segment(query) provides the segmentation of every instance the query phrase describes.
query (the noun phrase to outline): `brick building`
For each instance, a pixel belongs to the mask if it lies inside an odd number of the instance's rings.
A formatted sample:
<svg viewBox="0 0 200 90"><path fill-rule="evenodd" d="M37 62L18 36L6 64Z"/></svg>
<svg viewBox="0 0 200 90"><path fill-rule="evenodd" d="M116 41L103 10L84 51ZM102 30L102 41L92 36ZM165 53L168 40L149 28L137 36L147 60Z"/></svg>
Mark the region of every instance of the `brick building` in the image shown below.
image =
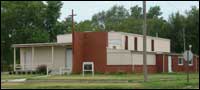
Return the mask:
<svg viewBox="0 0 200 90"><path fill-rule="evenodd" d="M143 39L142 35L128 33L120 32L75 32L73 40L74 41L72 44L72 34L57 35L57 43L45 43L23 44L15 44L12 46L16 52L16 48L20 48L20 61L19 65L23 71L29 69L33 70L39 65L43 64L47 65L50 69L59 71L60 68L67 68L70 73L81 73L83 68L83 62L92 62L94 65L94 72L106 73L115 72L120 72L133 73L131 72L139 73L143 72ZM170 40L162 38L156 37L147 36L147 64L149 73L164 72L182 72L186 70L185 60L183 60L182 55L173 53L170 52ZM189 66L190 71L195 72L199 72L199 56L195 55ZM15 67L18 65L14 63Z"/></svg>

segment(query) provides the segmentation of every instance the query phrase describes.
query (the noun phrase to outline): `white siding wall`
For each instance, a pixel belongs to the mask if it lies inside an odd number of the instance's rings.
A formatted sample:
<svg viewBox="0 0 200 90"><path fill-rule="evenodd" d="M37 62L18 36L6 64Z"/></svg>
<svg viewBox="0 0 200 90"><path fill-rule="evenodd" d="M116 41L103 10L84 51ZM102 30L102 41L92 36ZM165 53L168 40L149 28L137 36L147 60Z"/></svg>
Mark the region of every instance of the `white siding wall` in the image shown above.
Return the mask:
<svg viewBox="0 0 200 90"><path fill-rule="evenodd" d="M108 34L108 38L109 42L108 40L109 45L108 48L113 48L113 46L116 46L117 49L121 49L123 47L122 44L123 40L122 42L122 37L120 33L111 33L113 34L109 33ZM119 45L115 45L111 43L113 40L119 40L121 44Z"/></svg>
<svg viewBox="0 0 200 90"><path fill-rule="evenodd" d="M52 48L50 47L35 47L34 54L34 58L33 65L35 66L43 64L48 65L52 65ZM66 61L66 47L58 46L60 47L54 47L54 58L53 67L56 68L65 67ZM20 63L23 68L24 64L24 53L26 50L30 50L31 53L31 48L20 48Z"/></svg>
<svg viewBox="0 0 200 90"><path fill-rule="evenodd" d="M135 52L131 53L130 51L126 50L107 49L107 65L143 65L143 54L141 53ZM147 65L156 65L156 61L155 54L147 54Z"/></svg>
<svg viewBox="0 0 200 90"><path fill-rule="evenodd" d="M66 34L62 35L57 35L57 43L71 43L72 41L72 34Z"/></svg>
<svg viewBox="0 0 200 90"><path fill-rule="evenodd" d="M110 50L109 48L107 55L107 65L131 65L132 60L131 59L131 53L129 51L123 50Z"/></svg>
<svg viewBox="0 0 200 90"><path fill-rule="evenodd" d="M115 32L109 32L108 35L108 41L115 39L121 39L121 45L117 45L117 49L125 49L125 36L128 36L128 50L134 50L134 37L137 37L137 50L139 51L143 51L143 36L141 35L127 33ZM147 51L150 52L170 52L170 40L168 39L166 39L154 37L147 36ZM151 47L151 40L154 40L154 51L150 51L152 50ZM111 44L113 45L109 44L108 48L113 48L111 47L115 45Z"/></svg>

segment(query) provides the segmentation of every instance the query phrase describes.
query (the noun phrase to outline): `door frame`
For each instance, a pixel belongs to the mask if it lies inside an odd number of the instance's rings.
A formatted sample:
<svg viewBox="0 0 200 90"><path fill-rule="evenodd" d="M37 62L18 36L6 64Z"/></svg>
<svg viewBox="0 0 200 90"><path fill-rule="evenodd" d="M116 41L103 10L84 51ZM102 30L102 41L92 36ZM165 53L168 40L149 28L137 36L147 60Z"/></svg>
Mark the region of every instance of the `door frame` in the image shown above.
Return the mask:
<svg viewBox="0 0 200 90"><path fill-rule="evenodd" d="M73 61L72 57L73 58L72 52L72 48L66 48L65 51L66 52L65 55L66 55L65 62L65 67L68 71L69 69L68 73L72 73ZM71 58L70 57L71 60L70 64L71 62L70 68L67 63L69 62L69 59L68 61L69 57L67 56L72 55L70 56ZM68 54L69 50L71 54Z"/></svg>

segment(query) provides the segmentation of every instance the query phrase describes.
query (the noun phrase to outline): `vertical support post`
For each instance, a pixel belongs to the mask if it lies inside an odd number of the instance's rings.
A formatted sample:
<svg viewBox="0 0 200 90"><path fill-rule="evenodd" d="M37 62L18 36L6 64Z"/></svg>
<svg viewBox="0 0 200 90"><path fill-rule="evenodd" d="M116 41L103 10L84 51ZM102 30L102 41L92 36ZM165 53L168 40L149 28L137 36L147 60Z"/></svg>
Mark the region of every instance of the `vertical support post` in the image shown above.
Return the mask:
<svg viewBox="0 0 200 90"><path fill-rule="evenodd" d="M82 65L82 73L84 77L84 62Z"/></svg>
<svg viewBox="0 0 200 90"><path fill-rule="evenodd" d="M14 46L14 68L13 66L15 72L16 70L16 48Z"/></svg>
<svg viewBox="0 0 200 90"><path fill-rule="evenodd" d="M52 46L52 66L54 62L54 46Z"/></svg>
<svg viewBox="0 0 200 90"><path fill-rule="evenodd" d="M143 1L143 15L144 19L143 24L143 64L144 78L144 82L146 82L148 78L147 77L147 68L146 55L146 1Z"/></svg>
<svg viewBox="0 0 200 90"><path fill-rule="evenodd" d="M94 64L92 64L92 75L94 78Z"/></svg>
<svg viewBox="0 0 200 90"><path fill-rule="evenodd" d="M33 67L34 63L33 65L34 61L34 47L32 47L32 54L31 67L31 73L32 73L34 66Z"/></svg>

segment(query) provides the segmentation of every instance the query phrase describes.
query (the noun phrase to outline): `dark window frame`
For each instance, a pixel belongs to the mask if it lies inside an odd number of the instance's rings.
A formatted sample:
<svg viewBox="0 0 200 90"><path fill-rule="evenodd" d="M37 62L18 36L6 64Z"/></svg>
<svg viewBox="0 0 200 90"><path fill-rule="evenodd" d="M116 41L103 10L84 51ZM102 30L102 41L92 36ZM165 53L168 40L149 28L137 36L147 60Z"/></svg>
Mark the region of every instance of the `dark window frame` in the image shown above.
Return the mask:
<svg viewBox="0 0 200 90"><path fill-rule="evenodd" d="M125 50L128 50L128 36L125 36Z"/></svg>
<svg viewBox="0 0 200 90"><path fill-rule="evenodd" d="M154 40L152 38L151 43L151 51L154 51Z"/></svg>
<svg viewBox="0 0 200 90"><path fill-rule="evenodd" d="M134 50L137 51L138 50L137 43L137 37L134 37Z"/></svg>

